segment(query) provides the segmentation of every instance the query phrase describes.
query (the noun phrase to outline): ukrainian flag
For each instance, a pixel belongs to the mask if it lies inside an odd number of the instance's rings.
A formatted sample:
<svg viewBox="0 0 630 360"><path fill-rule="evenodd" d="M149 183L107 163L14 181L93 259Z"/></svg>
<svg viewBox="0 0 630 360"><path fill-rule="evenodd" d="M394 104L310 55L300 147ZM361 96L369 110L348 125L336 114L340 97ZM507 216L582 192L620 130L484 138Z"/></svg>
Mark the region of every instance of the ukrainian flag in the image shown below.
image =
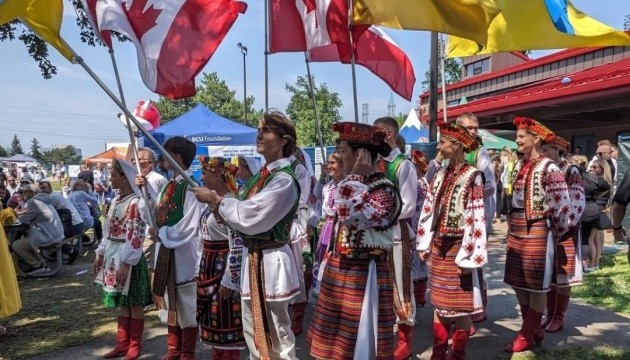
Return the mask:
<svg viewBox="0 0 630 360"><path fill-rule="evenodd" d="M0 0L0 25L2 25L18 19L28 27L45 41L54 47L66 58L71 62L73 58L73 53L68 47L66 43L60 38L60 32L63 14L63 5L62 0Z"/></svg>
<svg viewBox="0 0 630 360"><path fill-rule="evenodd" d="M488 40L484 43L478 43L458 37L450 36L448 46L448 57L461 57L505 51L516 51L591 47L606 46L630 46L630 37L627 33L617 30L594 19L577 9L567 0L492 0L496 6L503 11L494 19L488 30Z"/></svg>

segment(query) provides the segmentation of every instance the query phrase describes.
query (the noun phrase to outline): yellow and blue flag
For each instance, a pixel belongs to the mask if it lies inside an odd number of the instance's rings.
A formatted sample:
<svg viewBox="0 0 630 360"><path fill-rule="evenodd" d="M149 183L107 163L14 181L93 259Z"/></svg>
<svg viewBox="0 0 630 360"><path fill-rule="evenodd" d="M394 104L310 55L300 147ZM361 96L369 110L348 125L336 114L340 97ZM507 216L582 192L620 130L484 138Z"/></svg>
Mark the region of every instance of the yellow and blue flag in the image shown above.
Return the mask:
<svg viewBox="0 0 630 360"><path fill-rule="evenodd" d="M22 22L45 41L54 47L69 61L73 61L73 53L61 38L60 32L63 14L63 5L62 0L0 0L0 25L8 23L17 19Z"/></svg>
<svg viewBox="0 0 630 360"><path fill-rule="evenodd" d="M450 36L448 44L448 57L461 57L505 51L516 51L591 47L606 46L630 46L630 36L626 33L615 29L592 18L574 7L570 1L566 0L492 0L495 5L501 9L501 13L494 19L488 30L488 39L486 43L475 42L459 37Z"/></svg>

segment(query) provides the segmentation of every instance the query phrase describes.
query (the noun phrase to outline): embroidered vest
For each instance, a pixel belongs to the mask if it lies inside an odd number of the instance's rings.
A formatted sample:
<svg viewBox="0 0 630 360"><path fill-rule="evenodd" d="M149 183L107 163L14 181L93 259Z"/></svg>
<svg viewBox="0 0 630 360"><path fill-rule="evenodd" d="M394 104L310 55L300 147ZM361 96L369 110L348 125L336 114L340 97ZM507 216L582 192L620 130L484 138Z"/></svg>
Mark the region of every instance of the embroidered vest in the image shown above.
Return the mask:
<svg viewBox="0 0 630 360"><path fill-rule="evenodd" d="M300 190L299 186L296 187L298 191L296 200L290 211L275 225L268 231L254 235L250 235L235 231L236 235L244 239L260 240L265 241L274 241L279 243L286 244L290 242L290 230L299 206ZM264 168L251 178L248 181L236 197L240 200L246 200L258 193L267 186L267 185L278 173L282 172L290 175L296 183L298 182L296 177L290 166L272 170L271 173Z"/></svg>
<svg viewBox="0 0 630 360"><path fill-rule="evenodd" d="M465 161L470 165L476 168L477 164L477 159L480 148L470 152L465 155Z"/></svg>
<svg viewBox="0 0 630 360"><path fill-rule="evenodd" d="M179 222L183 217L183 211L185 198L188 185L187 181L178 182L172 178L162 190L159 196L159 202L156 220L156 224L158 228L165 226L173 226ZM194 177L190 177L194 182L199 183Z"/></svg>
<svg viewBox="0 0 630 360"><path fill-rule="evenodd" d="M523 191L524 189L525 215L527 220L541 220L547 218L549 214L549 209L546 200L546 193L544 189L544 178L548 171L549 166L553 165L553 161L541 155L539 157L530 161L529 168L524 170L525 174L520 174L525 162L521 161L516 165L513 172L512 183L513 189L516 190L516 186L519 180L524 176Z"/></svg>
<svg viewBox="0 0 630 360"><path fill-rule="evenodd" d="M109 230L108 239L113 241L124 242L127 240L127 229L125 225L127 209L133 200L139 197L133 193L122 199L117 198L113 204L111 205L107 215L107 221L109 225Z"/></svg>
<svg viewBox="0 0 630 360"><path fill-rule="evenodd" d="M450 167L440 169L433 183L433 193L436 194L434 206L434 226L437 234L451 237L462 236L464 233L466 204L475 178L480 172L474 167L466 163L453 173L449 173Z"/></svg>
<svg viewBox="0 0 630 360"><path fill-rule="evenodd" d="M398 190L399 186L397 177L397 173L398 169L403 161L408 158L402 153L398 155L390 162L383 159L379 160L379 170L385 173L387 179L394 184L394 185Z"/></svg>

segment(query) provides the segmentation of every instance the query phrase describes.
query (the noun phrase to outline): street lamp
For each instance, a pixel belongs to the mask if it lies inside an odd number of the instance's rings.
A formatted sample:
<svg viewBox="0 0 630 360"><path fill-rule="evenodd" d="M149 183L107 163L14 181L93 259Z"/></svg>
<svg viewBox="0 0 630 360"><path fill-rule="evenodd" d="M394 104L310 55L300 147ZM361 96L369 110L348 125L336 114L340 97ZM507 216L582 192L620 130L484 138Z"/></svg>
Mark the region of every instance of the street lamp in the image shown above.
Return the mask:
<svg viewBox="0 0 630 360"><path fill-rule="evenodd" d="M246 61L247 51L248 51L247 47L243 45L239 42L237 45L240 49L243 56L243 65L244 87L244 124L247 125L247 96L246 75Z"/></svg>

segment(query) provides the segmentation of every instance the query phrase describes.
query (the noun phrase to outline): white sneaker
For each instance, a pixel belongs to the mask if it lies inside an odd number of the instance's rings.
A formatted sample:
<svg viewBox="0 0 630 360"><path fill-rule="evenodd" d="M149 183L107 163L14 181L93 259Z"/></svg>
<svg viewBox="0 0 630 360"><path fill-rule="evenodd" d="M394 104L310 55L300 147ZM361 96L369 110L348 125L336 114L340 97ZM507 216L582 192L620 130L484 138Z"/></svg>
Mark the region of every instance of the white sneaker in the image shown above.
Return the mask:
<svg viewBox="0 0 630 360"><path fill-rule="evenodd" d="M595 267L586 266L584 269L585 272L592 272L594 271L598 269Z"/></svg>

